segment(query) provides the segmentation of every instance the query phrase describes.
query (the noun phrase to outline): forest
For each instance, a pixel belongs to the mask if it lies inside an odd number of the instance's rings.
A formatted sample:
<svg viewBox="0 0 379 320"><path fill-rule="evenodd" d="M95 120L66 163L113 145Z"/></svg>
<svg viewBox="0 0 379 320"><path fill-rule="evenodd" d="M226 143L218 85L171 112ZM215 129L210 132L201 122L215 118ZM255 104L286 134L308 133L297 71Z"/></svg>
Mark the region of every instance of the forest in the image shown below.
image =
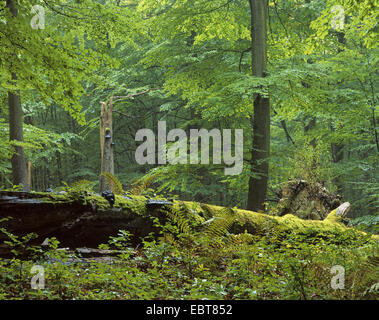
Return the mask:
<svg viewBox="0 0 379 320"><path fill-rule="evenodd" d="M377 300L379 296L379 175L378 40L378 1L372 0L0 0L0 300Z"/></svg>

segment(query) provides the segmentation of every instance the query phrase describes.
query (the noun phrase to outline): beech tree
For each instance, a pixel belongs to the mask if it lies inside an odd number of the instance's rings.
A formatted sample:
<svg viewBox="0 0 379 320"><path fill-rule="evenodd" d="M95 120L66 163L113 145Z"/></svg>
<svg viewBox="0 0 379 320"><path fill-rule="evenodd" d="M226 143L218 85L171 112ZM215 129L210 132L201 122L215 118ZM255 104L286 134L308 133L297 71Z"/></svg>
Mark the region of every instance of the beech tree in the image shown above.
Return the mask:
<svg viewBox="0 0 379 320"><path fill-rule="evenodd" d="M249 178L249 188L247 204L247 209L255 211L264 210L267 192L269 168L268 160L270 149L270 106L268 93L255 93L253 98L254 110L251 120L253 129L253 141L251 157L252 172L255 174ZM252 57L252 74L253 76L262 78L266 76L267 54L267 43L266 39L267 35L266 27L267 21L267 1L257 0L249 0L250 6L251 21Z"/></svg>
<svg viewBox="0 0 379 320"><path fill-rule="evenodd" d="M47 0L41 3L45 9L45 29L32 29L30 25L32 1L14 1L19 14L13 19L5 0L0 1L0 151L0 185L11 187L11 158L15 147L24 147L26 159L32 161L33 188L40 190L84 179L92 181L99 191L99 173L101 169L99 134L100 103L109 101L110 97L133 95L151 88L162 88L115 104L112 136L115 174L124 186L133 185L136 178L153 182L154 187L189 200L269 211L277 202L284 183L293 178L320 183L333 192L340 192L352 205L354 214L373 213L378 202L378 154L377 41L375 4L368 0L356 4L348 0L312 1L273 0L257 2L243 0L143 1L61 1ZM197 129L244 129L243 172L235 176L225 176L222 166L210 162L208 166L195 164L140 165L135 162L136 141L135 134L140 128L150 128L156 133L158 121L166 121L168 128ZM24 142L9 143L8 91L20 97L25 114L32 122L24 121ZM344 29L336 31L333 25L344 16Z"/></svg>
<svg viewBox="0 0 379 320"><path fill-rule="evenodd" d="M23 115L21 103L21 99L19 90L10 90L8 93L9 117L9 138L12 143L14 143L14 153L11 158L12 172L12 181L14 185L21 185L23 190L28 190L30 187L27 182L27 173L26 162L24 153L24 149L22 145L24 141L23 136ZM10 12L10 20L16 20L18 13L15 1L13 0L6 0L6 6ZM12 83L16 88L17 79L16 70L10 70Z"/></svg>

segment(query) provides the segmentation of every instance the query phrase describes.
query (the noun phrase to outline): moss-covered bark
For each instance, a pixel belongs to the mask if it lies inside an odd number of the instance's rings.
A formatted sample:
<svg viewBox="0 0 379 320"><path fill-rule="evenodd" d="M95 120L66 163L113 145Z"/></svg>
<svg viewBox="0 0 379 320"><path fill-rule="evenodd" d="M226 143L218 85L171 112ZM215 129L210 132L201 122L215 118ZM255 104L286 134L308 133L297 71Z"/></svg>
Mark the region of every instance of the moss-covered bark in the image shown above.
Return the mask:
<svg viewBox="0 0 379 320"><path fill-rule="evenodd" d="M22 234L34 232L39 235L38 241L42 242L44 238L56 236L63 245L72 247L87 246L94 247L107 241L110 236L115 236L120 229L129 231L133 236L132 242L136 243L152 232L158 234L158 230L153 224L152 218L158 217L162 224L170 217L177 217L177 222L184 222L189 226L189 230L205 230L216 220L229 220L227 232L237 234L246 232L256 236L278 236L282 237L290 233L304 234L310 237L334 237L345 232L348 228L343 223L343 215L337 215L337 209L332 211L324 220L303 220L291 214L286 215L281 217L233 208L233 209L193 202L173 201L173 205L163 205L149 206L145 196L116 196L116 201L113 207L101 196L82 193L69 193L62 195L46 193L0 192L0 218L11 217L12 219L1 223L7 230L15 234ZM0 251L2 246L1 242L6 239L5 234L0 234ZM356 236L363 236L366 234L357 231ZM375 235L373 239L379 239Z"/></svg>
<svg viewBox="0 0 379 320"><path fill-rule="evenodd" d="M306 235L310 237L314 237L333 238L349 230L354 231L355 237L366 236L365 233L346 226L344 223L345 214L336 214L342 206L330 212L324 220L304 220L299 218L292 214L287 214L283 216L278 216L260 213L236 208L229 210L229 215L234 219L228 231L234 234L238 234L247 232L253 235L270 237L274 234L284 236L287 234L294 233ZM228 214L223 207L200 204L201 205L191 202L183 202L193 213L199 215L204 222L212 216L217 216L228 217ZM371 239L379 240L379 236L374 235Z"/></svg>

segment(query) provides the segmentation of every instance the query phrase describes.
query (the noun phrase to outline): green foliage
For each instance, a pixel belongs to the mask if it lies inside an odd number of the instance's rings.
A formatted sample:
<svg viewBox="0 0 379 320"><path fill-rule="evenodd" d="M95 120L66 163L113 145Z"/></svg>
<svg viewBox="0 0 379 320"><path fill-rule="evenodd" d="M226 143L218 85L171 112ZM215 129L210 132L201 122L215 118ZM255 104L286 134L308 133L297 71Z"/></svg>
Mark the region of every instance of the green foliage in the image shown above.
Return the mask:
<svg viewBox="0 0 379 320"><path fill-rule="evenodd" d="M89 192L93 192L93 188L95 183L91 181L85 180L79 180L79 181L72 183L69 187L66 182L65 184L65 188L67 192L76 192L81 193L79 192L84 192L88 191Z"/></svg>
<svg viewBox="0 0 379 320"><path fill-rule="evenodd" d="M328 154L327 146L320 144L315 145L317 146L312 146L310 142L304 144L304 146L298 147L295 152L294 157L291 162L292 162L294 171L293 175L298 179L303 179L313 185L317 183L321 183L325 184L329 186L328 190L334 192L332 182L333 174L327 160Z"/></svg>
<svg viewBox="0 0 379 320"><path fill-rule="evenodd" d="M330 191L339 193L352 204L352 225L369 232L378 233L378 95L377 6L375 1L330 0L304 1L269 1L268 72L264 80L251 77L251 51L249 3L241 0L220 2L215 0L171 1L49 1L46 9L46 29L30 29L30 9L34 2L27 0L18 4L18 18L12 19L4 1L0 2L0 186L17 190L18 186L11 186L11 159L15 145L23 147L32 165L33 189L38 190L64 185L71 199L82 201L85 194L95 189L100 167L98 132L100 103L112 96L127 95L153 88L148 94L115 103L113 125L116 176L105 175L115 194L123 194L121 180L131 194L151 196L160 192L204 203L245 207L249 177L254 175L250 167L253 100L256 93L269 94L272 112L269 184L270 207L274 207L280 185L294 178L323 183ZM137 249L129 248L130 235L122 231L106 245L121 252L118 264L69 265L42 261L46 269L48 288L37 291L30 290L29 270L33 262L18 259L30 248L34 235L17 236L1 228L14 255L12 262L0 258L0 297L32 299L351 299L375 299L378 292L377 247L351 229L334 237L308 228L300 235L266 226L257 231L263 238L246 233L230 235L235 213L233 209L226 209L213 216L212 207L203 205L204 216L192 221L191 208L182 203L179 209L161 211L154 224L162 231L160 241L147 237ZM187 132L192 128L244 129L244 168L241 175L226 177L220 165L139 165L135 163L135 132L141 128L156 128L158 120L166 120L169 128L182 128ZM24 143L9 141L7 92L20 92L24 114L33 124L24 124ZM330 289L330 267L339 264L346 268L346 288L342 291ZM345 14L344 29L333 29L334 5L342 5ZM53 240L48 255L64 262L69 258L57 250L58 243ZM12 73L17 74L17 82L11 79Z"/></svg>
<svg viewBox="0 0 379 320"><path fill-rule="evenodd" d="M219 2L200 0L175 3L147 0L130 3L95 2L86 0L69 5L76 9L69 12L55 1L49 1L51 7L46 8L46 30L32 30L29 26L31 2L26 1L25 8L20 8L20 22L25 22L15 36L10 25L4 30L4 57L18 51L18 40L28 40L32 46L22 49L20 62L15 57L5 62L1 77L0 99L5 107L8 88L21 89L24 113L33 120L33 126L27 125L24 135L27 158L32 160L33 188L39 190L62 185L62 181L97 180L100 164L98 143L99 103L114 96L131 94L153 88L148 94L115 102L114 109L115 165L117 176L133 194L153 194L153 189L200 202L245 207L250 176L254 175L250 168L252 103L255 92L270 93L272 113L269 186L271 206L275 205L276 193L282 184L295 177L321 181L331 191L337 191L352 204L354 216L375 214L378 196L374 189L377 185L378 165L375 134L378 115L377 100L377 51L375 47L375 27L372 1L357 4L347 1L274 1L269 3L268 74L264 80L251 77L251 47L249 7L246 1ZM166 120L169 128L240 128L244 129L244 170L239 176L225 176L220 165L174 165L160 166L136 164L134 157L136 146L134 135L139 128L151 128L155 131L158 120ZM0 165L1 185L10 186L10 160L12 149L7 137L7 109L2 107L0 125ZM345 32L339 33L331 27L333 5L343 5L345 12ZM9 80L10 64L17 65L19 81L10 85ZM313 118L316 125L305 130ZM5 20L9 19L4 10L0 14ZM90 18L102 16L101 22ZM71 120L73 116L81 125Z"/></svg>
<svg viewBox="0 0 379 320"><path fill-rule="evenodd" d="M30 242L39 236L35 233L29 233L22 236L18 236L8 231L4 227L0 227L0 232L8 239L3 241L4 245L9 249L14 258L16 258L19 256L23 256L24 258L29 256L38 255L40 252L40 248L37 246L31 245ZM0 224L11 219L10 217L8 218L4 218L0 219Z"/></svg>
<svg viewBox="0 0 379 320"><path fill-rule="evenodd" d="M218 213L214 217L206 221L202 224L206 226L204 231L209 241L214 241L216 245L220 245L220 239L221 239L227 242L232 240L228 233L232 225L235 220L235 214L232 208L225 208Z"/></svg>
<svg viewBox="0 0 379 320"><path fill-rule="evenodd" d="M107 185L111 187L111 190L114 194L119 195L123 193L123 190L121 182L120 182L116 176L109 172L105 172L100 175L103 175L105 177L106 183Z"/></svg>
<svg viewBox="0 0 379 320"><path fill-rule="evenodd" d="M78 135L68 132L59 134L51 131L41 129L32 125L24 125L24 142L9 141L9 126L5 123L0 114L0 151L0 174L4 174L9 172L9 160L14 152L13 146L19 146L24 147L27 158L31 160L34 163L38 163L46 159L50 158L57 153L61 154L65 153L73 140L80 139Z"/></svg>
<svg viewBox="0 0 379 320"><path fill-rule="evenodd" d="M111 264L102 262L90 263L70 263L70 255L62 250L57 250L59 243L56 239L49 239L49 249L36 260L23 261L15 258L11 260L0 259L0 294L3 299L177 299L307 299L311 300L330 299L373 299L377 298L378 243L362 246L361 241L345 242L338 244L321 239L310 244L306 236L292 235L285 242L274 244L266 239L251 241L242 234L234 241L225 243L221 246L214 246L212 240L199 234L177 234L177 245L172 245L165 237L163 241L157 241L150 237L146 237L138 248L129 247L130 234L121 230L116 237L111 237L107 245L101 245L103 249L115 249L118 253ZM35 290L30 289L30 268L37 263L45 268L45 289ZM345 267L345 286L343 290L330 288L333 275L330 270L335 264ZM162 228L167 232L174 232L172 228Z"/></svg>
<svg viewBox="0 0 379 320"><path fill-rule="evenodd" d="M138 179L134 179L136 180L131 184L130 193L136 195L140 195L152 192L154 190L148 187L159 177L160 173L155 170L150 170L152 171L148 174Z"/></svg>
<svg viewBox="0 0 379 320"><path fill-rule="evenodd" d="M355 227L366 232L370 232L375 234L379 234L379 215L366 215L354 219L350 221L349 222L350 225Z"/></svg>

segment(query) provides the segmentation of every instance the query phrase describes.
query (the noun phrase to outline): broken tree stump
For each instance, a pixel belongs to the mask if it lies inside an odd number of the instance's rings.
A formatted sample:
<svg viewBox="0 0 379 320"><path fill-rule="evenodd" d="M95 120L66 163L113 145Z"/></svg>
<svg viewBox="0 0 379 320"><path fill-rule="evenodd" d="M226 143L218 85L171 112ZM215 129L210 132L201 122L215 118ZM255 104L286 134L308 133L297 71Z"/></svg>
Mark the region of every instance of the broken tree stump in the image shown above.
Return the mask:
<svg viewBox="0 0 379 320"><path fill-rule="evenodd" d="M114 144L113 139L113 131L112 127L113 123L113 97L110 97L108 106L106 102L101 102L100 128L100 136L101 158L101 163L100 186L100 193L104 192L106 189L110 189L110 186L107 186L105 178L102 174L107 172L113 174L114 174L114 157L113 148Z"/></svg>
<svg viewBox="0 0 379 320"><path fill-rule="evenodd" d="M330 193L327 189L320 184L311 184L304 180L291 180L282 189L282 196L278 204L278 215L282 216L286 214L293 214L303 219L320 220L325 219L330 212L338 207L341 203L341 196Z"/></svg>

